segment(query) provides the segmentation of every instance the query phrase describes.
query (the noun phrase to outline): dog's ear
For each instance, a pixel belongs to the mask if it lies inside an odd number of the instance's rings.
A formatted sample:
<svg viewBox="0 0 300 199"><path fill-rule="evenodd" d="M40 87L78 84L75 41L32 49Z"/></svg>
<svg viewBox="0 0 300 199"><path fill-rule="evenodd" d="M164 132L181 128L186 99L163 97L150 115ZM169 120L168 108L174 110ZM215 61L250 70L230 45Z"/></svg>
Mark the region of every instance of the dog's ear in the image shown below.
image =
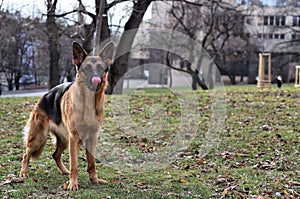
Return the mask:
<svg viewBox="0 0 300 199"><path fill-rule="evenodd" d="M72 60L74 65L79 68L82 62L83 62L87 55L86 51L85 51L81 45L77 42L73 42L73 58Z"/></svg>
<svg viewBox="0 0 300 199"><path fill-rule="evenodd" d="M110 42L106 44L101 51L99 55L102 59L107 65L108 66L110 66L112 64L113 60L114 53L115 49L115 45L114 42Z"/></svg>

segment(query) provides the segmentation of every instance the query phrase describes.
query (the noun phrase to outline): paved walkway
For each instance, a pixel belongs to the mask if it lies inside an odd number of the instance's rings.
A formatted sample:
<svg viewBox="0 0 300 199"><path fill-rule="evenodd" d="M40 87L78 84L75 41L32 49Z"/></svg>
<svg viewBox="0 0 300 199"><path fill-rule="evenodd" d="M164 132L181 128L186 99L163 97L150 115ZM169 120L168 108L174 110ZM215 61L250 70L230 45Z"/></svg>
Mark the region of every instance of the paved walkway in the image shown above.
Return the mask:
<svg viewBox="0 0 300 199"><path fill-rule="evenodd" d="M47 92L49 90L45 89L41 89L39 90L29 90L15 91L7 92L3 92L1 97L28 97L41 96Z"/></svg>

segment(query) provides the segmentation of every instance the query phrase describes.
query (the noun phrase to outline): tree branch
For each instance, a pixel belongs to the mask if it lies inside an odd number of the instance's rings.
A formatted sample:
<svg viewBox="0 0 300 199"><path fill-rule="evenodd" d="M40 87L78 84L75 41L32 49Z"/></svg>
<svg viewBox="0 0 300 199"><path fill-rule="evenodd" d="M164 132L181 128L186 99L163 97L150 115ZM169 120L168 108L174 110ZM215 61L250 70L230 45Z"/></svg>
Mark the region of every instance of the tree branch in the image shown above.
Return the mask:
<svg viewBox="0 0 300 199"><path fill-rule="evenodd" d="M106 9L108 10L119 3L126 2L127 1L131 1L129 0L116 0L114 1L109 4L108 4Z"/></svg>

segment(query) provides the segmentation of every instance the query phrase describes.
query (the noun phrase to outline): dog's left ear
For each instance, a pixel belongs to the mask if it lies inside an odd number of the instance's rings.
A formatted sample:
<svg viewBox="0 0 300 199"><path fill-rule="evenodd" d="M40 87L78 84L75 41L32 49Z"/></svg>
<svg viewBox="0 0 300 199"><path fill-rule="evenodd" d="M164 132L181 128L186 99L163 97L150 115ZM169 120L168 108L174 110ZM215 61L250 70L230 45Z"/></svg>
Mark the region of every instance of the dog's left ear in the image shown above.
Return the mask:
<svg viewBox="0 0 300 199"><path fill-rule="evenodd" d="M73 42L73 59L72 59L74 66L75 64L76 68L77 72L79 68L82 62L83 62L87 55L87 53L83 48L78 42Z"/></svg>
<svg viewBox="0 0 300 199"><path fill-rule="evenodd" d="M108 43L104 46L99 55L106 64L108 67L112 64L113 60L114 53L115 49L115 45L112 41Z"/></svg>

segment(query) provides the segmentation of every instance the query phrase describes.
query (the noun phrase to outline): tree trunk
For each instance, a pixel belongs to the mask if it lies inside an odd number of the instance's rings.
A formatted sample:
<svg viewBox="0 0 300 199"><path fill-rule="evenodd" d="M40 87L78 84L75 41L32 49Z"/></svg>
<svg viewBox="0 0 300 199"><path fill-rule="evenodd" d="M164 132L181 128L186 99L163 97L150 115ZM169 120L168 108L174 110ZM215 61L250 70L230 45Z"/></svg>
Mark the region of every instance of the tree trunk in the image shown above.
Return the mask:
<svg viewBox="0 0 300 199"><path fill-rule="evenodd" d="M123 77L127 70L128 61L129 55L130 50L136 34L137 33L137 29L142 21L144 15L148 7L152 1L153 0L139 0L134 4L133 9L133 10L130 17L126 23L124 29L124 31L120 39L120 41L117 47L115 55L116 60L115 58L113 65L112 65L110 74L109 79L109 85L107 91L108 94L113 94L111 93L120 94L122 93L123 81ZM129 30L133 30L129 33L131 34L129 34L125 32ZM120 81L119 83L117 82Z"/></svg>
<svg viewBox="0 0 300 199"><path fill-rule="evenodd" d="M197 84L204 90L208 90L208 86L207 85L204 81L200 79L199 75L199 71L196 69L192 74L192 90L197 90Z"/></svg>
<svg viewBox="0 0 300 199"><path fill-rule="evenodd" d="M109 27L108 20L108 16L107 18L108 14L107 15L108 10L106 9L104 10L104 15L102 21L101 35L100 39L100 43L105 40L109 38L110 38L111 34ZM105 0L105 8L108 8L107 7L107 1Z"/></svg>
<svg viewBox="0 0 300 199"><path fill-rule="evenodd" d="M108 26L107 7L107 1L105 0L95 0L96 10L96 15L93 19L93 22L90 24L85 24L84 27L84 38L85 38L82 44L84 48L87 52L89 52L93 50L93 43L94 35L95 31L96 33L96 39L98 34L99 35L100 35L100 42L98 39L97 43L100 45L102 41L106 40L107 39L111 36L110 33L109 24ZM98 22L97 23L97 19L101 16L99 15L102 15L101 29L96 27ZM101 3L104 3L104 10L103 10L101 11L100 7L101 7ZM98 33L97 32L98 31L101 31L100 34ZM100 11L103 13L101 14L99 13Z"/></svg>
<svg viewBox="0 0 300 199"><path fill-rule="evenodd" d="M101 35L103 17L105 8L105 0L97 0L95 1L96 7L96 16L97 20L96 21L96 25L95 29L96 29L94 42L93 47L93 55L96 55L99 51L100 53L99 45L100 47Z"/></svg>
<svg viewBox="0 0 300 199"><path fill-rule="evenodd" d="M229 75L230 80L232 85L236 85L235 75Z"/></svg>
<svg viewBox="0 0 300 199"><path fill-rule="evenodd" d="M13 90L13 80L11 79L7 79L8 86L8 90L11 91Z"/></svg>
<svg viewBox="0 0 300 199"><path fill-rule="evenodd" d="M20 90L20 80L21 76L18 71L15 75L15 86L16 90Z"/></svg>
<svg viewBox="0 0 300 199"><path fill-rule="evenodd" d="M59 35L55 19L55 13L57 0L51 1L53 0L47 0L47 10L48 8L47 15L47 23L48 39L49 45L48 47L50 55L49 79L49 84L48 86L50 90L52 88L59 84Z"/></svg>
<svg viewBox="0 0 300 199"><path fill-rule="evenodd" d="M191 87L192 85L192 90L197 90L197 81L195 75L192 75L192 83Z"/></svg>

